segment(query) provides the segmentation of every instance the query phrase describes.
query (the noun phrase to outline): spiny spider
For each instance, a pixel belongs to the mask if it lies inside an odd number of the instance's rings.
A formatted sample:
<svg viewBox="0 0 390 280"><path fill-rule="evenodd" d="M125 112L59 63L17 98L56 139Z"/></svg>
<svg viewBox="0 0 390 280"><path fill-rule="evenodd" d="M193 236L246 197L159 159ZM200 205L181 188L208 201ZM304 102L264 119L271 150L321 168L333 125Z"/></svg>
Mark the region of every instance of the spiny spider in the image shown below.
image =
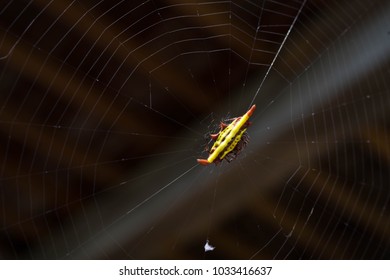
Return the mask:
<svg viewBox="0 0 390 280"><path fill-rule="evenodd" d="M207 165L213 163L217 164L223 161L224 159L228 162L230 162L236 158L241 150L248 144L249 138L246 132L247 128L251 124L248 120L256 109L256 105L253 105L243 116L231 119L232 121L229 125L221 122L220 126L220 130L218 133L209 135L213 141L215 141L212 147L209 151L209 157L206 159L197 159L198 164Z"/></svg>

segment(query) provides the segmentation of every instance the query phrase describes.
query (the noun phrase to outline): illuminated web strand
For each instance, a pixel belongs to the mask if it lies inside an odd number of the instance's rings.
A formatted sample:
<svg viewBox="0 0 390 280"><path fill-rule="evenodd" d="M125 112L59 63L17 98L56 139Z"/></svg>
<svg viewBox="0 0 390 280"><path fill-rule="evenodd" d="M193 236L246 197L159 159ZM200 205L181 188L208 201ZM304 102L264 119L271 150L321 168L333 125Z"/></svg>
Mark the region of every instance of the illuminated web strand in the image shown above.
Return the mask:
<svg viewBox="0 0 390 280"><path fill-rule="evenodd" d="M252 106L265 81L277 58L285 43L299 16L306 2L306 0L302 3L302 4L297 14L287 32L280 46L273 59L273 60L268 68L266 73L263 78L249 106L250 107Z"/></svg>

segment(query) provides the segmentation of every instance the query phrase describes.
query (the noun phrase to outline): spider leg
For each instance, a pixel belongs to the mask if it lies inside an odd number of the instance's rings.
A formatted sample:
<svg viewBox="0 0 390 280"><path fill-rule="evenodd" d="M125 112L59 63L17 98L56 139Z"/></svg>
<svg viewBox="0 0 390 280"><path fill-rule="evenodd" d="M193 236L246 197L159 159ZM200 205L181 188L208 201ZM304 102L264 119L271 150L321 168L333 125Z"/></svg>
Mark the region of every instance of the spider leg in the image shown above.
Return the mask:
<svg viewBox="0 0 390 280"><path fill-rule="evenodd" d="M220 128L221 130L225 129L228 125L222 122L220 124Z"/></svg>
<svg viewBox="0 0 390 280"><path fill-rule="evenodd" d="M216 140L218 138L219 134L220 133L215 133L217 134L210 134L210 136L212 140Z"/></svg>

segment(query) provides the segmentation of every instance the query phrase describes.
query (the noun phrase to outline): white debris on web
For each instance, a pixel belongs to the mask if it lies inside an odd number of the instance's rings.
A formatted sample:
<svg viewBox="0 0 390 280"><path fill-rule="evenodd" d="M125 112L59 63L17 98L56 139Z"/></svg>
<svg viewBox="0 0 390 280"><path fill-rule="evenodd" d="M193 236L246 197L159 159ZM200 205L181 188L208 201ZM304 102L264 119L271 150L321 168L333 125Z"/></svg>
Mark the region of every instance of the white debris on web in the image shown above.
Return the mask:
<svg viewBox="0 0 390 280"><path fill-rule="evenodd" d="M209 240L206 240L206 242L204 246L204 248L205 252L212 251L216 248L210 244L209 245Z"/></svg>

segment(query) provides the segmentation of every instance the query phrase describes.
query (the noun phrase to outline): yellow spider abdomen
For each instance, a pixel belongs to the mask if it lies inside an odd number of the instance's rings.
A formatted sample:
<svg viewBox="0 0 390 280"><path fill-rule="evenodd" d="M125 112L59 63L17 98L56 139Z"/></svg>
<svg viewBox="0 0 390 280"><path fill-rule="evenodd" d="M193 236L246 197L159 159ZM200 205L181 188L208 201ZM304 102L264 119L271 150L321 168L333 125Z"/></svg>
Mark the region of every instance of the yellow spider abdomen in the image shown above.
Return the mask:
<svg viewBox="0 0 390 280"><path fill-rule="evenodd" d="M220 155L220 159L222 159L228 154L234 150L234 149L240 141L243 135L247 129L246 128L239 131L238 135L236 135L232 142L223 153L221 157Z"/></svg>
<svg viewBox="0 0 390 280"><path fill-rule="evenodd" d="M210 150L210 156L206 159L197 159L198 163L205 165L209 164L213 162L217 159L221 160L234 150L234 149L241 140L242 136L245 132L246 128L242 129L250 117L253 113L257 105L253 105L246 114L244 114L241 118L237 118L230 124L220 132L214 144Z"/></svg>

